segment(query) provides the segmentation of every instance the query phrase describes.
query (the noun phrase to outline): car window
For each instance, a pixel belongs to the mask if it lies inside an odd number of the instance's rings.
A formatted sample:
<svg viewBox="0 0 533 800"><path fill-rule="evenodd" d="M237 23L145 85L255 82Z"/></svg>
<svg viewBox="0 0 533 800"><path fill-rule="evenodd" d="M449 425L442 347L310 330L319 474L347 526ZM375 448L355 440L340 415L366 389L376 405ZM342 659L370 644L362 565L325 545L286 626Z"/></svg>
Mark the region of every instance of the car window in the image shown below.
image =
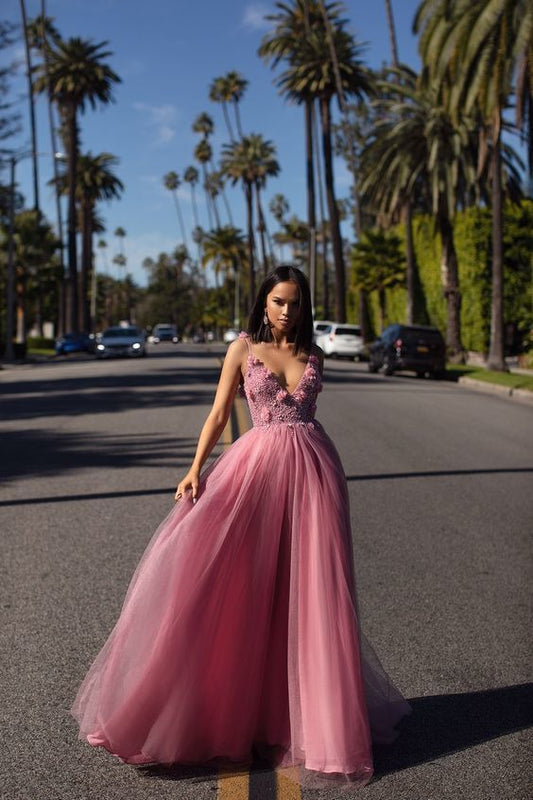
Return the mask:
<svg viewBox="0 0 533 800"><path fill-rule="evenodd" d="M401 330L401 335L404 340L409 342L413 342L421 340L441 343L442 339L442 335L438 329L418 328L414 327L412 328L405 328Z"/></svg>
<svg viewBox="0 0 533 800"><path fill-rule="evenodd" d="M104 333L104 337L128 337L135 336L139 335L139 330L134 327L126 327L122 328L113 328L107 329Z"/></svg>
<svg viewBox="0 0 533 800"><path fill-rule="evenodd" d="M349 327L347 326L337 326L335 331L337 335L342 335L361 336L361 328L354 326Z"/></svg>

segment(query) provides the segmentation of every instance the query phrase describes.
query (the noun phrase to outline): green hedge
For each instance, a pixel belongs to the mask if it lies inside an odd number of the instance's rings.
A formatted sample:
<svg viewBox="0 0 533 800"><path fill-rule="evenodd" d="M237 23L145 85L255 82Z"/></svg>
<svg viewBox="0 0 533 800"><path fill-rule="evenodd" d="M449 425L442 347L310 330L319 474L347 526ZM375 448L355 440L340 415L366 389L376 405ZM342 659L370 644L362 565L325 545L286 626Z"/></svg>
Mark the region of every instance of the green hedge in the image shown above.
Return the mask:
<svg viewBox="0 0 533 800"><path fill-rule="evenodd" d="M55 344L55 340L53 338L41 337L28 337L27 342L27 349L54 349Z"/></svg>
<svg viewBox="0 0 533 800"><path fill-rule="evenodd" d="M457 214L454 229L454 239L458 260L461 297L461 329L463 345L466 350L484 352L488 351L490 332L491 275L491 215L488 209L472 208ZM527 341L527 333L533 326L533 201L525 200L518 204L506 204L504 208L504 281L505 289L504 308L505 320L518 326L523 341ZM420 280L424 295L429 322L444 332L446 325L446 308L441 279L441 249L439 236L435 235L433 218L426 215L416 215L413 221L413 239ZM406 322L406 291L403 286L387 290L387 322ZM374 328L379 331L379 308L376 293L372 293L369 304ZM403 225L397 225L396 232L405 241ZM352 309L356 309L356 302L351 302ZM420 318L417 322L428 321Z"/></svg>

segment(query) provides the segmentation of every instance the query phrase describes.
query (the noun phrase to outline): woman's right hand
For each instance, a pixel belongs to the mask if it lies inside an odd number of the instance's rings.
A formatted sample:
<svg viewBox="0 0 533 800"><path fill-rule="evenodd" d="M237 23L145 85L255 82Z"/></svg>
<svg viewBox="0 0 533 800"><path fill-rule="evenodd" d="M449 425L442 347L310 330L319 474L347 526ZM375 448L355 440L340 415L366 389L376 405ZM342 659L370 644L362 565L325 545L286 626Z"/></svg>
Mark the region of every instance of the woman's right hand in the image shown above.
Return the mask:
<svg viewBox="0 0 533 800"><path fill-rule="evenodd" d="M176 491L174 500L178 501L183 499L187 491L192 491L192 502L196 503L198 493L199 481L199 471L191 468L188 473L178 485Z"/></svg>

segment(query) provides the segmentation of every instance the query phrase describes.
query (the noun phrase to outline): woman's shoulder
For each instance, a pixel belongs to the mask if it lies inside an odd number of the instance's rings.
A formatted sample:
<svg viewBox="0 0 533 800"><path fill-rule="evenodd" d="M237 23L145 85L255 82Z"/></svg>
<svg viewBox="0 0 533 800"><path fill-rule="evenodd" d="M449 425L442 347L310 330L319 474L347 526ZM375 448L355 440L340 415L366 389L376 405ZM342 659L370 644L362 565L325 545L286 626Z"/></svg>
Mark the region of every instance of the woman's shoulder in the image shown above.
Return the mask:
<svg viewBox="0 0 533 800"><path fill-rule="evenodd" d="M249 345L249 339L246 333L242 332L239 337L229 344L226 353L226 360L229 359L236 362L242 362L245 356L247 356L250 350Z"/></svg>

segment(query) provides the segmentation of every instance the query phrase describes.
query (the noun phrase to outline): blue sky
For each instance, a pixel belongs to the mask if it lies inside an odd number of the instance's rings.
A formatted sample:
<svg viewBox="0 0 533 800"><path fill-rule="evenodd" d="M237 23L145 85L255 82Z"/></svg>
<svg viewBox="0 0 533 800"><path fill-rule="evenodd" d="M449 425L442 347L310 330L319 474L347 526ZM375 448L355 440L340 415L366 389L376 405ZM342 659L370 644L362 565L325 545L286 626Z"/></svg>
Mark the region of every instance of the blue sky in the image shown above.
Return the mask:
<svg viewBox="0 0 533 800"><path fill-rule="evenodd" d="M80 118L83 151L114 153L121 160L116 172L126 186L121 200L102 204L99 209L107 224L108 260L119 250L113 232L119 225L126 230L125 248L129 270L140 285L147 283L142 259L173 250L181 239L172 198L161 182L164 174L172 169L180 174L194 161L192 154L199 137L190 129L196 115L205 110L215 119L214 151L219 154L221 144L228 140L221 107L208 101L208 89L213 78L235 68L248 79L249 85L241 106L244 132L260 133L274 143L281 168L280 175L267 184L265 203L279 191L288 198L292 212L305 217L305 189L302 109L288 104L278 95L273 83L273 73L256 55L262 36L270 27L263 17L274 10L274 3L229 0L48 0L46 7L63 37L76 36L109 42L110 64L124 81L115 89L115 103L99 111L88 111ZM345 14L358 41L366 43L365 61L375 68L390 60L384 0L348 0ZM393 0L400 60L418 68L419 61L411 24L419 0ZM40 158L42 208L53 222L52 190L44 184L51 174L48 157ZM228 193L236 224L245 229L245 214L241 190L229 188ZM45 103L38 101L39 151L50 151ZM21 162L16 169L19 185L31 205L30 161ZM349 176L341 160L336 165L336 184L339 198L348 195ZM178 191L187 228L194 227L188 186L184 185ZM19 79L11 83L25 121L27 117L22 64ZM19 0L4 0L1 18L19 22ZM30 143L27 123L12 147L24 147ZM29 18L40 12L41 0L25 0ZM22 61L23 51L20 42L10 53ZM207 228L206 205L200 204L201 223ZM96 267L103 270L102 259Z"/></svg>

